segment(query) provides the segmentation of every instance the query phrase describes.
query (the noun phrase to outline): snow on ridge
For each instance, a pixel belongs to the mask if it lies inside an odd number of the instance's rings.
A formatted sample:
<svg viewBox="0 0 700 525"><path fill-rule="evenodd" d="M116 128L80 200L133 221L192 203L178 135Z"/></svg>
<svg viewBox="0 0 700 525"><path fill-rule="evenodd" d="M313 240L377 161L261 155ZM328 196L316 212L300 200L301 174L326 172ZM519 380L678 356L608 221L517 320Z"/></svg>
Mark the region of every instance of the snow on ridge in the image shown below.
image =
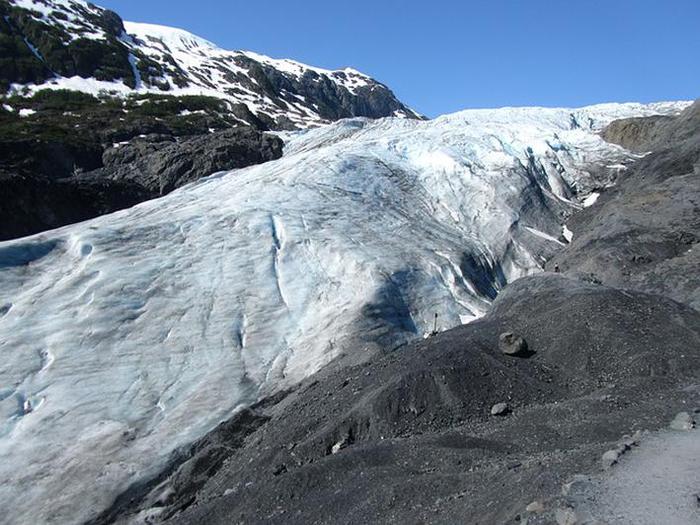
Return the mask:
<svg viewBox="0 0 700 525"><path fill-rule="evenodd" d="M463 114L427 121L348 119L318 129L286 134L285 157L268 163L210 177L155 200L106 216L23 239L0 243L0 295L6 303L0 313L0 386L0 504L10 522L84 522L111 503L120 490L159 471L175 448L193 441L242 406L313 373L345 349L366 343L371 334L379 344L389 344L429 332L436 311L443 330L482 315L504 282L539 270L543 259L559 246L561 212L574 208L573 191L590 185L592 164L604 170L629 158L624 149L606 143L591 129L568 127L570 111L538 110L519 112L528 117L506 123L499 109L466 127ZM533 191L540 192L542 199L530 199Z"/></svg>
<svg viewBox="0 0 700 525"><path fill-rule="evenodd" d="M134 22L124 20L124 26L127 34L140 38L147 41L151 38L162 40L168 46L178 48L179 46L186 45L217 50L222 49L212 42L183 29L157 24Z"/></svg>
<svg viewBox="0 0 700 525"><path fill-rule="evenodd" d="M71 33L79 32L81 37L93 39L101 39L105 36L103 31L98 27L84 23L81 19L80 13L76 13L76 8L80 11L96 14L100 13L102 9L89 2L82 0L8 0L18 7L32 11L40 14L44 22L51 24L58 24ZM61 18L50 16L56 12L63 14Z"/></svg>
<svg viewBox="0 0 700 525"><path fill-rule="evenodd" d="M188 65L202 66L202 59L207 59L213 56L230 60L242 56L249 58L257 62L271 67L279 71L299 78L309 71L331 78L354 93L357 88L368 84L372 81L370 77L352 68L333 70L312 66L288 58L279 59L255 52L242 50L226 50L211 42L195 35L185 30L158 25L129 22L124 21L125 28L130 35L135 36L145 42L150 42L152 38L158 39L167 45L169 51L175 53L182 62ZM192 54L200 55L197 57L187 57ZM210 55L203 55L202 50Z"/></svg>
<svg viewBox="0 0 700 525"><path fill-rule="evenodd" d="M328 123L328 118L322 117L319 108L310 101L300 101L284 90L277 97L270 95L258 85L254 74L249 71L250 61L275 69L292 80L299 80L308 73L324 76L353 95L363 96L362 89L382 86L370 77L352 68L334 70L319 68L288 59L277 59L250 51L224 50L214 43L185 30L156 24L124 21L124 33L117 38L131 51L128 59L137 82L134 89L121 80L107 82L89 78L56 76L40 84L12 85L12 93L30 94L43 89L73 89L97 95L127 96L131 94L202 95L220 98L236 104L245 104L252 113L264 120L271 119L283 126L292 125L298 128L310 127ZM85 38L99 40L110 38L100 26L99 17L105 12L102 8L80 0L12 0L16 6L32 10L43 22L63 28L67 34L66 39ZM159 65L140 75L140 59L144 55ZM399 106L398 112L409 119L415 113L390 100L390 104ZM31 42L27 42L28 47L34 50Z"/></svg>
<svg viewBox="0 0 700 525"><path fill-rule="evenodd" d="M371 85L375 82L372 78L352 68L331 70L308 65L289 59L276 59L253 51L225 50L213 43L184 30L158 25L129 22L124 22L126 31L132 39L131 45L138 46L139 50L158 60L163 53L170 53L183 66L192 85L186 88L174 88L169 92L176 94L200 94L213 96L247 104L254 113L259 112L274 116L284 115L297 125L304 127L326 123L317 113L317 109L303 101L301 105L287 99L290 109L282 110L271 100L225 77L222 67L231 73L248 75L247 70L238 64L240 58L246 58L273 68L282 73L299 79L308 72L327 77L353 94L360 88ZM209 78L213 85L204 85L202 78ZM143 46L132 40L134 36ZM154 91L144 87L143 91Z"/></svg>
<svg viewBox="0 0 700 525"><path fill-rule="evenodd" d="M362 79L366 82L372 79L369 76L353 68L349 67L334 70L317 67L286 58L274 58L257 52L245 50L227 50L210 41L196 35L186 30L162 25L124 21L124 25L128 34L147 41L151 38L161 39L171 50L176 49L182 51L181 46L207 48L212 51L217 51L222 54L229 54L233 56L242 55L264 64L268 65L282 72L298 76L302 75L307 71L312 71L318 74L332 77L340 73L350 75L358 80Z"/></svg>

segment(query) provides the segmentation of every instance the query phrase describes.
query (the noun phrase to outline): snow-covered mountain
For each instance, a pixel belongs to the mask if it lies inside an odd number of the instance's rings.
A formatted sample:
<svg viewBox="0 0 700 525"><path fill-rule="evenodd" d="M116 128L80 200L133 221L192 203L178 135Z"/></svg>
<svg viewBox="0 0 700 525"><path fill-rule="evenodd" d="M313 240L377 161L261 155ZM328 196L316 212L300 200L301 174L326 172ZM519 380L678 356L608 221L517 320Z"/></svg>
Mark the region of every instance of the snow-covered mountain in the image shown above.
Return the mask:
<svg viewBox="0 0 700 525"><path fill-rule="evenodd" d="M253 52L224 50L204 39L183 30L156 25L123 22L117 14L81 0L0 0L0 31L5 37L0 43L0 51L11 61L0 69L0 83L11 87L12 92L31 92L47 88L122 95L135 93L200 94L223 98L231 103L231 108L243 122L275 129L291 129L321 124L342 118L361 116L374 118L388 116L419 118L417 114L400 102L387 87L366 75L350 68L333 71L309 66L290 60L273 59Z"/></svg>
<svg viewBox="0 0 700 525"><path fill-rule="evenodd" d="M431 331L435 312L442 330L480 317L500 288L517 277L539 270L547 257L565 241L565 218L594 190L608 184L634 155L599 138L598 131L614 118L679 112L687 103L650 104L610 104L579 109L513 108L466 111L429 121L349 119L317 129L287 133L285 155L279 160L203 179L163 197L117 213L31 237L0 244L0 504L9 523L78 523L93 517L131 484L149 478L165 465L172 451L200 436L239 407L306 377L342 353L361 352L376 345L394 345Z"/></svg>

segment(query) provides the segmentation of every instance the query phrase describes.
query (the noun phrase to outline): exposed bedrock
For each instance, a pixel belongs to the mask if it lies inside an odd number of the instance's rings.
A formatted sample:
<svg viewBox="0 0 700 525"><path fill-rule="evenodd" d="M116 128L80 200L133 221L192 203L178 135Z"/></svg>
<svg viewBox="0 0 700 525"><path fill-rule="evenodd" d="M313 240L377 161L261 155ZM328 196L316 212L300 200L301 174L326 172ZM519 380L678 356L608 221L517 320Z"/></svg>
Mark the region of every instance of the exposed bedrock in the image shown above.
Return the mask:
<svg viewBox="0 0 700 525"><path fill-rule="evenodd" d="M100 148L91 146L84 150L73 151L62 144L38 144L31 153L27 153L21 167L13 166L6 172L0 171L3 190L0 200L0 215L3 219L0 229L0 240L20 237L84 220L131 206L143 201L163 195L183 185L220 171L240 168L279 158L282 154L283 142L279 138L248 128L235 128L217 132L178 139L168 135L148 135L133 139L130 143L111 147L100 156Z"/></svg>

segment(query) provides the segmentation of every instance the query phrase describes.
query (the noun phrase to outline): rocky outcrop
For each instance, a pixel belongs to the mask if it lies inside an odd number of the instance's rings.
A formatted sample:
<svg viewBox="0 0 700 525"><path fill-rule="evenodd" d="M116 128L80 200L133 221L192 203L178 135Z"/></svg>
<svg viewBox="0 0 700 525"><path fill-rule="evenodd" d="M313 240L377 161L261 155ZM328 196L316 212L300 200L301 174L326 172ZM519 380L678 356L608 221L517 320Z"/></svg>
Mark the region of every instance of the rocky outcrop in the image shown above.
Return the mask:
<svg viewBox="0 0 700 525"><path fill-rule="evenodd" d="M629 150L639 152L645 152L650 151L654 144L658 142L661 134L663 134L664 124L674 120L674 117L668 116L658 116L656 117L649 117L622 119L614 121L605 128L601 134L604 139L611 143L617 144Z"/></svg>
<svg viewBox="0 0 700 525"><path fill-rule="evenodd" d="M3 189L0 199L0 215L3 219L0 229L0 240L19 237L80 221L135 205L140 202L163 195L180 186L216 172L235 169L275 159L281 156L283 143L279 138L248 128L236 128L192 137L178 138L167 135L154 135L135 138L132 142L108 149L101 160L97 155L99 150L74 150L61 143L53 144L40 143L38 149L27 142L25 169L0 173ZM20 155L15 141L13 154Z"/></svg>
<svg viewBox="0 0 700 525"><path fill-rule="evenodd" d="M85 220L97 216L135 205L151 197L148 191L138 184L130 181L114 181L96 178L83 180L69 178L59 179L0 172L0 183L3 189L0 199L0 216L2 220L0 227L0 240L22 237L38 232Z"/></svg>
<svg viewBox="0 0 700 525"><path fill-rule="evenodd" d="M688 140L697 142L698 124L700 120L700 104L696 102L685 110L682 114L674 117L661 115L649 117L620 119L612 122L604 129L601 135L606 141L623 146L627 149L642 153L667 149L671 145L675 148ZM684 147L692 147L692 143Z"/></svg>
<svg viewBox="0 0 700 525"><path fill-rule="evenodd" d="M106 151L103 156L104 167L80 177L82 179L105 179L113 181L128 181L141 185L152 197L163 195L185 184L216 172L236 169L276 159L282 156L282 141L277 137L259 132L249 128L235 128L218 132L180 139L167 136L153 135L135 138L127 144L114 146Z"/></svg>

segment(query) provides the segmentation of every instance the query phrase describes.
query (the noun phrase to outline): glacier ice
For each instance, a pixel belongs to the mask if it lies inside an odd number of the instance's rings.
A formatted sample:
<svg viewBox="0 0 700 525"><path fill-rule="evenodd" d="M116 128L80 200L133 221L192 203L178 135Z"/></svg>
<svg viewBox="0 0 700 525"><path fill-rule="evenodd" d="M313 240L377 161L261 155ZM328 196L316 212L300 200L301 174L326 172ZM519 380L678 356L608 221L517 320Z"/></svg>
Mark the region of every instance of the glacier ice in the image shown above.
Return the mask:
<svg viewBox="0 0 700 525"><path fill-rule="evenodd" d="M609 182L618 170L609 167L630 159L630 153L601 139L596 132L613 118L680 111L685 103L650 105L605 105L579 109L513 108L467 111L429 121L351 119L313 130L285 134L285 156L274 162L214 175L162 197L116 213L23 239L0 243L0 490L0 504L9 523L81 523L109 505L118 493L162 469L173 450L194 440L241 407L313 373L340 354L375 345L393 345L430 331L437 312L443 329L482 315L495 295L509 281L537 270L557 248L565 219L591 189Z"/></svg>

